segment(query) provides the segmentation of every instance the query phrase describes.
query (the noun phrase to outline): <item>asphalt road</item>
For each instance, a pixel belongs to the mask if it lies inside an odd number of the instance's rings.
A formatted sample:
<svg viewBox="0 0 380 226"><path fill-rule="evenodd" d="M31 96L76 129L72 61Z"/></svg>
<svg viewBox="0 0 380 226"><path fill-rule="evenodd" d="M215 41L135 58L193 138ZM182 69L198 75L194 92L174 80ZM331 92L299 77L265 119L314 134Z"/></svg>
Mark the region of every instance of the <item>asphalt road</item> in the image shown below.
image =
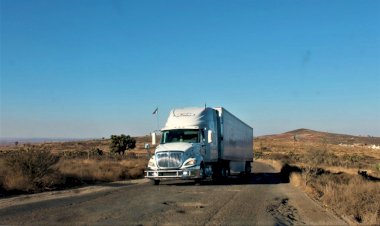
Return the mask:
<svg viewBox="0 0 380 226"><path fill-rule="evenodd" d="M254 163L253 171L251 179L245 183L237 179L231 179L221 185L207 181L198 186L192 183L180 181L165 182L157 186L152 185L144 179L133 182L119 182L73 190L38 194L30 196L23 196L4 199L0 199L0 225L55 225L59 224L70 225L77 224L98 225L161 225L165 224L180 225L320 225L341 225L345 223L307 197L304 193L281 179L279 173L269 166L262 163Z"/></svg>

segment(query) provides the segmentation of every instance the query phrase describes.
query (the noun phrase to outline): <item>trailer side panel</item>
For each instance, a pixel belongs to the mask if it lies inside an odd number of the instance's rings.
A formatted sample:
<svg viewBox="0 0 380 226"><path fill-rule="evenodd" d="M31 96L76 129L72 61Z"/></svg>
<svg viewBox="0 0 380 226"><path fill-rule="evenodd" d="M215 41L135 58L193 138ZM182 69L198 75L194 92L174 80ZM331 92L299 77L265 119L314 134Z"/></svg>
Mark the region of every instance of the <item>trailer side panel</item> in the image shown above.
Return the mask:
<svg viewBox="0 0 380 226"><path fill-rule="evenodd" d="M221 135L222 139L221 144L220 159L224 160L239 161L253 161L253 128L246 124L229 112L223 108L215 108L218 112L220 117L221 123Z"/></svg>

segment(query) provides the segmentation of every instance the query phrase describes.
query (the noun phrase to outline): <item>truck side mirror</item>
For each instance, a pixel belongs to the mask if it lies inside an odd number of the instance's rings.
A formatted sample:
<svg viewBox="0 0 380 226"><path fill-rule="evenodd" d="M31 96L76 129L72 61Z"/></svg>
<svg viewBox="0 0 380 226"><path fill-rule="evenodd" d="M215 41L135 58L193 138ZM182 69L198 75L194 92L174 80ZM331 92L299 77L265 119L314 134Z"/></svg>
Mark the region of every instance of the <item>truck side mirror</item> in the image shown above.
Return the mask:
<svg viewBox="0 0 380 226"><path fill-rule="evenodd" d="M208 143L212 143L212 130L208 130Z"/></svg>
<svg viewBox="0 0 380 226"><path fill-rule="evenodd" d="M154 133L151 133L152 139L152 145L156 145L156 133L152 132Z"/></svg>

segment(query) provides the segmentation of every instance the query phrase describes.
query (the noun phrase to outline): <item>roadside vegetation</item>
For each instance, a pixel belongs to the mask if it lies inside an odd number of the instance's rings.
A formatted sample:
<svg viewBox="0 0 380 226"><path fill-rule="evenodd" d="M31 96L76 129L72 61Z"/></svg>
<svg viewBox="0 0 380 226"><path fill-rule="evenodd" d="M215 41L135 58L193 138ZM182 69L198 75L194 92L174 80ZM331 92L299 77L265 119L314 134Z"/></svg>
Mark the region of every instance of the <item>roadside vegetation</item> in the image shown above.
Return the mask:
<svg viewBox="0 0 380 226"><path fill-rule="evenodd" d="M380 138L374 137L355 137L343 135L331 134L307 130L298 130L282 134L256 138L254 142L255 158L271 164L285 175L288 181L303 190L312 198L325 207L333 211L351 224L380 225L380 171ZM143 145L150 142L150 137L144 137L132 138L128 136L113 136L114 139L105 139L85 141L61 142L56 142L36 144L20 144L0 147L0 196L24 193L33 193L50 190L54 190L105 182L138 178L142 178L149 156Z"/></svg>
<svg viewBox="0 0 380 226"><path fill-rule="evenodd" d="M344 135L330 134L307 130L299 130L283 134L261 137L255 139L255 157L264 161L268 162L289 176L290 182L304 190L310 197L319 202L325 207L330 209L347 221L353 224L374 225L380 225L380 181L380 150L377 148L380 142L380 138L370 137L366 137L362 140L358 137L352 137Z"/></svg>
<svg viewBox="0 0 380 226"><path fill-rule="evenodd" d="M46 143L32 145L28 144L9 146L0 148L0 197L8 195L26 193L33 193L50 190L56 190L104 182L109 182L128 179L142 178L148 160L146 150L142 148L147 138L140 138L136 139L129 136L122 135L118 136L113 135L111 139L106 139L86 141ZM120 145L115 150L115 139Z"/></svg>

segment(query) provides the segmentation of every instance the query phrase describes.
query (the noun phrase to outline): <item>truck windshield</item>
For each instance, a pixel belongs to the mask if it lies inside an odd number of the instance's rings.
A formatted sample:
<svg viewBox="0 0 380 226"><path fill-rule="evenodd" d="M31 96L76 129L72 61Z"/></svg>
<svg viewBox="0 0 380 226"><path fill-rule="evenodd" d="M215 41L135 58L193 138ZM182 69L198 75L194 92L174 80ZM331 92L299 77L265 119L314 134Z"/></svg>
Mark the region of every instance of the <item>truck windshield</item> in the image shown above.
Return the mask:
<svg viewBox="0 0 380 226"><path fill-rule="evenodd" d="M179 130L171 130L163 131L162 133L161 144L178 142L197 143L201 142L200 141L200 139L199 130L195 129L183 129Z"/></svg>

